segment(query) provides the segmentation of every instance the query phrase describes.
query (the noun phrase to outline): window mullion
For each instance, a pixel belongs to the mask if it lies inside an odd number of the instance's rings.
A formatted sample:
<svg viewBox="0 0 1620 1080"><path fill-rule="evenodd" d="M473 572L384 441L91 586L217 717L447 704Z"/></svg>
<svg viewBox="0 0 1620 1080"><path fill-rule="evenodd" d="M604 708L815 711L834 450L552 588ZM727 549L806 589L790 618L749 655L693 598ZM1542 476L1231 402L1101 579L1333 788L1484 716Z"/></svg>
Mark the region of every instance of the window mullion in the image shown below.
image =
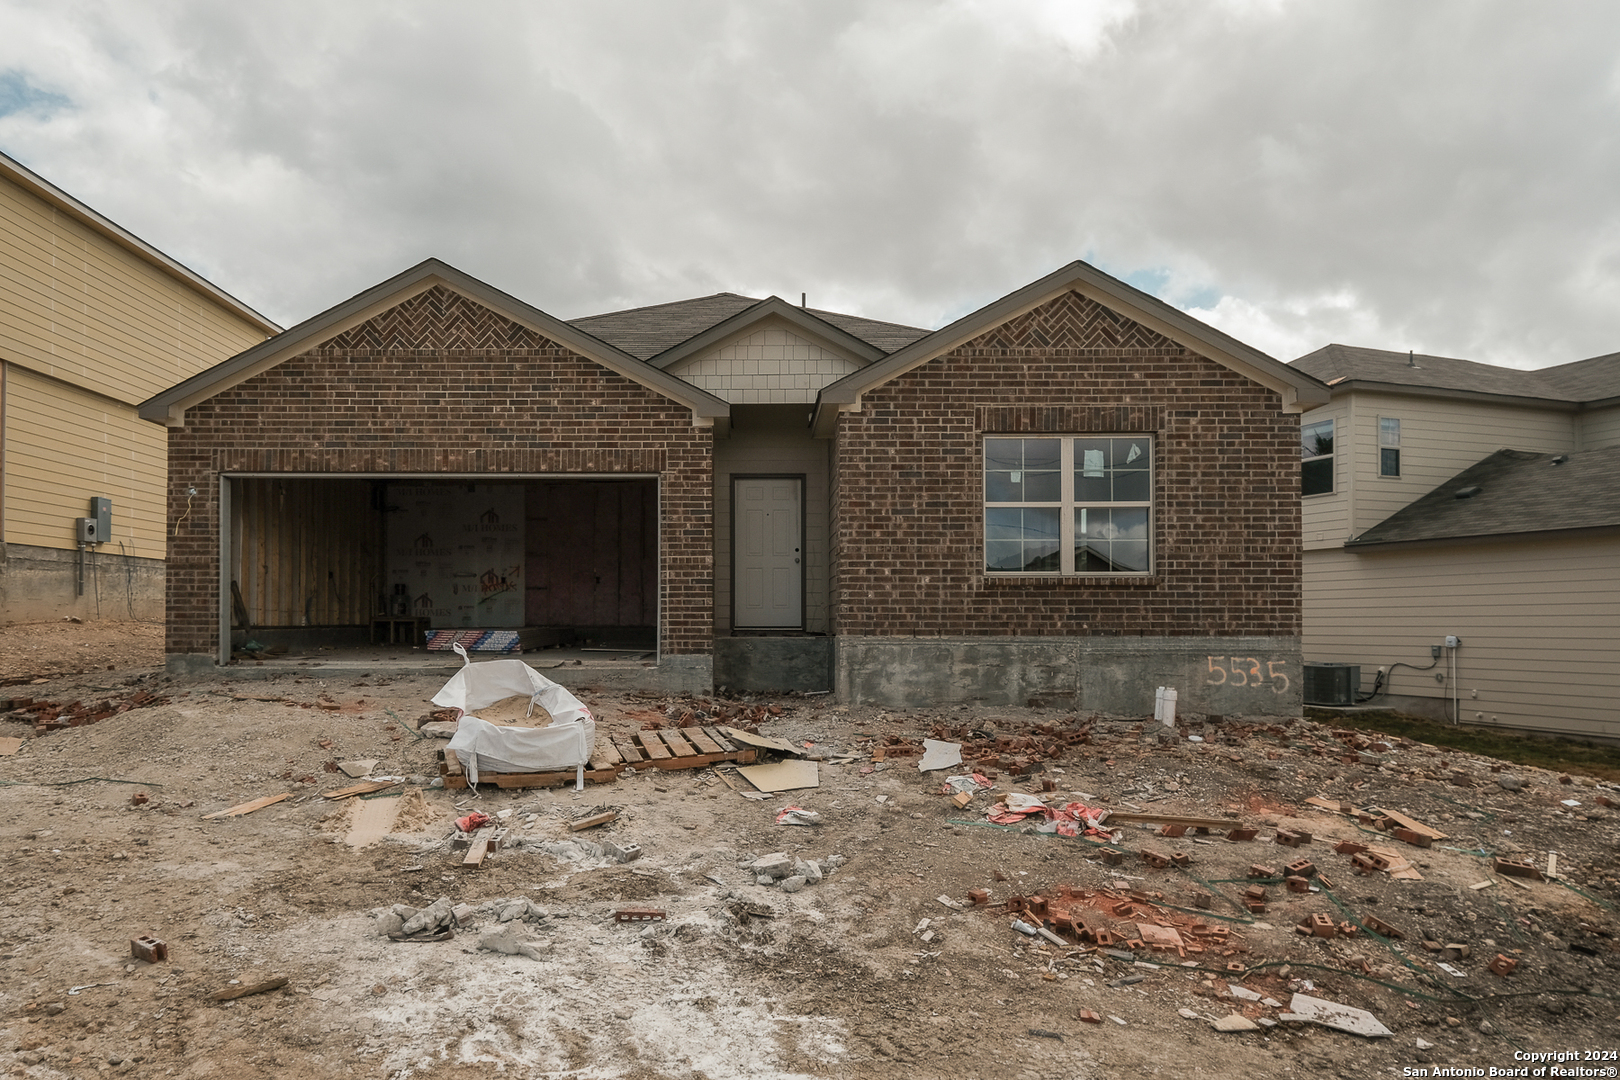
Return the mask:
<svg viewBox="0 0 1620 1080"><path fill-rule="evenodd" d="M1063 505L1060 514L1060 573L1071 576L1075 572L1074 557L1075 546L1074 495L1074 439L1064 437L1060 442L1060 497Z"/></svg>

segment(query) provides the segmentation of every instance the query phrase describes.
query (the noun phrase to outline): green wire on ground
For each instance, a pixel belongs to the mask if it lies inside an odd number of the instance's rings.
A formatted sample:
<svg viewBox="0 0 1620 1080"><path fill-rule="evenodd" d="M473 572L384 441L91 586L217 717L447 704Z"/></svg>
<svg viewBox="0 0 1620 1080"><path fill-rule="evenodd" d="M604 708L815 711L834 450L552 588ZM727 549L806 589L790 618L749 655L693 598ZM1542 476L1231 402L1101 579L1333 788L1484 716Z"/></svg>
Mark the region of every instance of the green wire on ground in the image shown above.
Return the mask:
<svg viewBox="0 0 1620 1080"><path fill-rule="evenodd" d="M1449 803L1454 806L1482 814L1481 820L1487 823L1494 822L1497 815L1481 807L1451 799L1436 792L1429 792L1433 797Z"/></svg>
<svg viewBox="0 0 1620 1080"><path fill-rule="evenodd" d="M427 737L418 732L402 719L391 709L385 707L384 711L416 739L420 741L426 739Z"/></svg>
<svg viewBox="0 0 1620 1080"><path fill-rule="evenodd" d="M162 787L162 784L146 781L137 781L102 777L96 776L72 781L56 782L34 781L0 781L0 785L7 786L69 786L89 782L104 782L149 787Z"/></svg>

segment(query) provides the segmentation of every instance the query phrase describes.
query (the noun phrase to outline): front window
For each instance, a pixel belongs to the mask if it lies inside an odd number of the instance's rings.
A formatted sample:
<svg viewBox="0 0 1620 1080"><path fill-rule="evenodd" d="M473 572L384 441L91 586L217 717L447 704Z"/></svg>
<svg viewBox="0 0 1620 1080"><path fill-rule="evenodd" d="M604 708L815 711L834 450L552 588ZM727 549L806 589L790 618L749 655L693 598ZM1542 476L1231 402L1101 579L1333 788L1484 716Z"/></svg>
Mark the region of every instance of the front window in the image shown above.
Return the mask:
<svg viewBox="0 0 1620 1080"><path fill-rule="evenodd" d="M1334 490L1334 420L1326 420L1301 426L1302 492L1305 496L1330 493Z"/></svg>
<svg viewBox="0 0 1620 1080"><path fill-rule="evenodd" d="M985 440L985 565L987 573L1024 573L1074 575L1145 575L1151 571L1152 439L1144 434L1069 437L991 438Z"/></svg>

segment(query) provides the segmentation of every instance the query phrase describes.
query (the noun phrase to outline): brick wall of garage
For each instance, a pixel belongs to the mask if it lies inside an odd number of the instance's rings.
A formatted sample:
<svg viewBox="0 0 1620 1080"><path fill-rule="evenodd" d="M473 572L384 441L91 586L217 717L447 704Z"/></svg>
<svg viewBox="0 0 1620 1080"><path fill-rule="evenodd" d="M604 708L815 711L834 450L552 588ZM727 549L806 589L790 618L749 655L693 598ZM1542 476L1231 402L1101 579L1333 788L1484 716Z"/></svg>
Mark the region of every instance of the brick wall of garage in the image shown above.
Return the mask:
<svg viewBox="0 0 1620 1080"><path fill-rule="evenodd" d="M218 641L219 539L218 477L222 473L443 474L657 474L660 479L660 647L665 654L712 652L712 433L693 426L691 411L442 286L437 286L194 407L169 435L167 652L187 654L213 653Z"/></svg>
<svg viewBox="0 0 1620 1080"><path fill-rule="evenodd" d="M1300 635L1301 592L1298 416L1283 413L1278 394L1076 293L1067 293L864 395L860 412L841 415L837 434L832 559L836 632L841 635L1092 636ZM983 572L982 448L986 435L1101 434L1151 432L1155 445L1154 577L1146 579L992 577Z"/></svg>

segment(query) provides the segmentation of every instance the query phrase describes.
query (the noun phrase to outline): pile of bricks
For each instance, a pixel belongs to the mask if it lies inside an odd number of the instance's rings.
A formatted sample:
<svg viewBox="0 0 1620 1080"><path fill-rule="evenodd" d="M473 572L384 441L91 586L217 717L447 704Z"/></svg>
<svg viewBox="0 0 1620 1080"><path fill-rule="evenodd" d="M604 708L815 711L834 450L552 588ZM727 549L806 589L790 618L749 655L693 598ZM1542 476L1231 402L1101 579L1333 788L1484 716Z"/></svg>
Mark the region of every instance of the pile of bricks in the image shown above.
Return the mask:
<svg viewBox="0 0 1620 1080"><path fill-rule="evenodd" d="M47 701L36 701L31 698L13 698L0 703L4 711L11 713L11 718L34 723L35 734L43 734L65 728L88 725L134 709L166 704L170 699L145 691L139 691L121 698L114 697L94 702L73 701L66 703Z"/></svg>

